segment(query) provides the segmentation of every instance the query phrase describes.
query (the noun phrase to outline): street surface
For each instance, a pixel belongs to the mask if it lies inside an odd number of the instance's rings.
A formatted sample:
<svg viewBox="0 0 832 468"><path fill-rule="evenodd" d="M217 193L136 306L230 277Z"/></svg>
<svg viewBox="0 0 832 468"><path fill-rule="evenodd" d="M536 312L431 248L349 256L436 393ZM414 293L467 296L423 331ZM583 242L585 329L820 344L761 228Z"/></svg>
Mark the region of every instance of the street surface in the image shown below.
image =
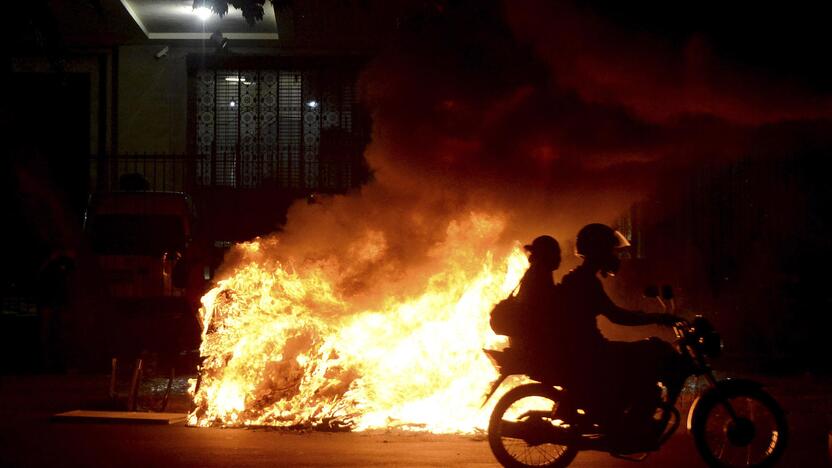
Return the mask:
<svg viewBox="0 0 832 468"><path fill-rule="evenodd" d="M91 396L106 393L106 378L99 376L36 376L32 377L1 377L0 384L2 426L0 430L0 467L51 466L192 467L331 466L366 466L437 467L456 466L489 467L497 466L483 435L436 435L404 432L340 433L305 432L264 429L243 429L191 428L182 424L169 426L143 426L120 424L74 423L50 422L50 416L57 412L95 404ZM781 466L808 467L828 467L825 420L817 400L810 400L817 410L790 411L794 439ZM649 467L699 467L704 466L684 428L657 453L638 466ZM615 459L604 453L589 452L580 454L571 467L632 467L632 462ZM172 402L173 410L187 402L181 399Z"/></svg>

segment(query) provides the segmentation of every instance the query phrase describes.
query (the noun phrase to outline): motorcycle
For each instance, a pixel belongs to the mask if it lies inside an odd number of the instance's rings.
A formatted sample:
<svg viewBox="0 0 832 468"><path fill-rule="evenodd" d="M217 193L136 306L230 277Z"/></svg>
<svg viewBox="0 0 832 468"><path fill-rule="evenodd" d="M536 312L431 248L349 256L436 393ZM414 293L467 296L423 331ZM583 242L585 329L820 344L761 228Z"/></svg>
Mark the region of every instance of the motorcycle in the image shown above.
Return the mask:
<svg viewBox="0 0 832 468"><path fill-rule="evenodd" d="M484 350L500 373L484 400L489 401L499 386L511 375L525 375L536 382L516 386L499 399L490 417L488 428L488 442L495 457L504 467L567 467L581 450L605 451L616 457L640 461L669 440L681 424L681 416L675 405L683 387L667 388L657 383L656 411L652 423L651 440L627 447L626 431L638 428L607 429L580 407L580 403L556 377L530 368L527 358L510 347L501 351ZM686 378L702 375L710 386L693 401L687 416L687 427L701 456L708 465L714 467L768 467L777 462L784 450L789 436L785 414L777 402L755 381L743 379L717 379L707 361L721 354L722 339L705 318L698 316L692 321L680 320L672 326L677 339L673 345L684 361ZM669 309L654 288L648 288L646 295L658 299L664 308ZM662 296L672 304L672 292L665 286Z"/></svg>

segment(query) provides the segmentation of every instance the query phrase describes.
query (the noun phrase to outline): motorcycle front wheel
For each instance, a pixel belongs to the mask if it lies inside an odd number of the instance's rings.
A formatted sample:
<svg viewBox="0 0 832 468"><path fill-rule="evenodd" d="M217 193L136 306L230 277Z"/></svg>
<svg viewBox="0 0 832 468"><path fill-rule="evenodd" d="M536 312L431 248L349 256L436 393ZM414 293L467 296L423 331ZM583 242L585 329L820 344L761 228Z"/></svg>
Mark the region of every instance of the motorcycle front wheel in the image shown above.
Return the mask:
<svg viewBox="0 0 832 468"><path fill-rule="evenodd" d="M714 394L703 400L692 415L691 432L698 450L708 465L717 468L763 468L773 466L783 453L788 437L788 428L785 414L776 401L762 389L727 389L718 396ZM727 406L728 404L735 414L731 415Z"/></svg>
<svg viewBox="0 0 832 468"><path fill-rule="evenodd" d="M505 467L517 468L534 467L542 467L559 468L568 466L574 459L578 451L563 440L566 430L559 427L563 423L553 418L560 400L559 392L552 387L542 384L527 384L516 387L505 394L498 402L491 415L488 430L489 445L496 459Z"/></svg>

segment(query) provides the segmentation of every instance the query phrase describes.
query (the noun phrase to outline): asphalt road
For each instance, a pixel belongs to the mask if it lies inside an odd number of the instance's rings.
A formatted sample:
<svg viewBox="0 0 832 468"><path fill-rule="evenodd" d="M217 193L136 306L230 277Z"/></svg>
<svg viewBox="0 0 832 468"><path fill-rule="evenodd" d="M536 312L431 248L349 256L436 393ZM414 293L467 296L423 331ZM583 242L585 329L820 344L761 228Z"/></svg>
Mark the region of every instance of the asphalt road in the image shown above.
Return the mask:
<svg viewBox="0 0 832 468"><path fill-rule="evenodd" d="M400 466L404 467L497 466L483 436L451 436L401 432L346 433L294 432L259 429L240 429L190 428L182 424L169 426L142 426L122 424L60 423L50 421L50 416L56 412L91 404L90 394L100 388L101 378L32 377L22 378L0 378L1 417L0 436L0 466L53 466L185 467L344 466ZM826 432L820 419L807 416L814 413L790 412L795 437L781 466L810 467L828 466ZM682 429L669 443L638 466L651 467L703 467L689 436ZM589 452L580 454L571 467L634 467L631 462L615 459L604 453Z"/></svg>
<svg viewBox="0 0 832 468"><path fill-rule="evenodd" d="M418 467L475 466L498 467L484 439L465 436L448 436L406 433L288 433L272 431L236 429L200 429L181 426L147 426L47 423L33 431L25 430L7 434L0 462L3 466L30 466L211 467L245 467L290 466L340 467L393 466ZM702 463L697 458L687 437L680 436L661 452L650 458L644 466L701 467ZM601 453L585 453L572 465L578 467L606 467L629 466L633 464Z"/></svg>

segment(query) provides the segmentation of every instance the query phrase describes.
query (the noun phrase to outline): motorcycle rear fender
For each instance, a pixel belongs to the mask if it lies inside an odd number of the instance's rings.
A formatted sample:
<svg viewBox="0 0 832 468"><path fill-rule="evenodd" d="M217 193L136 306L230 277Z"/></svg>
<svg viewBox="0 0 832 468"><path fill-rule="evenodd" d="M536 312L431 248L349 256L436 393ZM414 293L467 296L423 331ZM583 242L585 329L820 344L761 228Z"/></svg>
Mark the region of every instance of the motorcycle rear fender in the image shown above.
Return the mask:
<svg viewBox="0 0 832 468"><path fill-rule="evenodd" d="M491 362L498 370L506 366L509 361L509 357L507 351L501 351L490 349L482 349L487 356Z"/></svg>
<svg viewBox="0 0 832 468"><path fill-rule="evenodd" d="M504 350L482 349L490 360L492 364L499 371L500 375L498 379L494 382L486 395L482 405L484 407L488 401L505 379L511 375L522 374L525 372L521 369L521 364L517 362L518 356L516 351L511 348L505 348Z"/></svg>
<svg viewBox="0 0 832 468"><path fill-rule="evenodd" d="M493 382L489 390L485 396L482 405L481 403L481 408L483 408L491 398L499 387L505 380L509 375L501 373L497 380Z"/></svg>
<svg viewBox="0 0 832 468"><path fill-rule="evenodd" d="M763 386L758 382L746 379L741 379L727 378L717 382L717 386L710 388L696 398L692 404L689 411L687 421L687 429L690 431L692 427L694 416L700 403L707 400L719 398L721 392L728 394L739 393L743 393L758 390Z"/></svg>

